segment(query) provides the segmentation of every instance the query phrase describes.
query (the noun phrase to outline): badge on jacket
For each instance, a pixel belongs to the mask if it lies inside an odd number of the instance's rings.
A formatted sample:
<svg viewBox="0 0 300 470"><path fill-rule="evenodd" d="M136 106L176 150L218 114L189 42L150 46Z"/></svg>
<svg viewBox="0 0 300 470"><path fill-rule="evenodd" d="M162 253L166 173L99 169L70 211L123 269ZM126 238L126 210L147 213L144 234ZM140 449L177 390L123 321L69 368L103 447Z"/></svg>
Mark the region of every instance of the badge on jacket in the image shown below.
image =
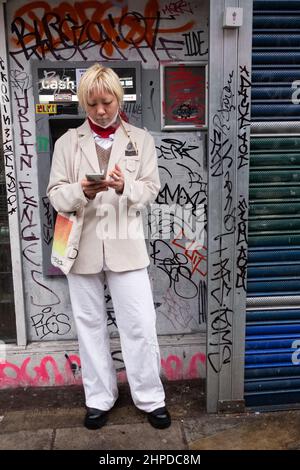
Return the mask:
<svg viewBox="0 0 300 470"><path fill-rule="evenodd" d="M133 146L132 142L129 142L127 145L126 149L125 150L125 156L137 156L137 151L135 147Z"/></svg>

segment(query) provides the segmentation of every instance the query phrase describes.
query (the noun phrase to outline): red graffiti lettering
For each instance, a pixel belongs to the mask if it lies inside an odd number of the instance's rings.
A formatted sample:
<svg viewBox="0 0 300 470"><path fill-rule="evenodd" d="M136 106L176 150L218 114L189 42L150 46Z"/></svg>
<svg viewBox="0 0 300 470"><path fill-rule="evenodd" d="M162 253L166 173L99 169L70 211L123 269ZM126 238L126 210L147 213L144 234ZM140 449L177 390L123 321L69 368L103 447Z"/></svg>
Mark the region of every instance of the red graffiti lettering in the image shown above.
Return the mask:
<svg viewBox="0 0 300 470"><path fill-rule="evenodd" d="M133 48L137 50L146 47L154 52L159 34L166 34L183 32L191 30L195 22L189 21L182 25L163 29L160 25L161 20L174 21L174 16L162 18L159 9L159 2L155 0L148 0L143 13L128 10L128 6L117 5L109 1L85 1L72 3L62 2L56 6L43 1L31 2L18 9L15 13L13 22L11 26L12 36L12 42L17 51L14 55L23 52L27 60L33 55L42 60L49 51L58 60L67 60L61 55L61 51L70 51L70 60L77 51L86 59L84 51L97 45L100 49L100 55L107 60L116 53L125 58L121 51ZM158 39L163 43L165 38L161 37ZM116 9L119 9L119 14L116 14ZM163 47L167 52L168 46ZM141 51L140 56L145 60Z"/></svg>
<svg viewBox="0 0 300 470"><path fill-rule="evenodd" d="M181 248L183 250L184 254L190 261L192 265L192 275L197 271L201 276L206 277L207 273L207 248L196 241L192 241L188 243L184 244L180 244L179 241L185 236L182 230L173 241L172 239L172 244L177 247Z"/></svg>

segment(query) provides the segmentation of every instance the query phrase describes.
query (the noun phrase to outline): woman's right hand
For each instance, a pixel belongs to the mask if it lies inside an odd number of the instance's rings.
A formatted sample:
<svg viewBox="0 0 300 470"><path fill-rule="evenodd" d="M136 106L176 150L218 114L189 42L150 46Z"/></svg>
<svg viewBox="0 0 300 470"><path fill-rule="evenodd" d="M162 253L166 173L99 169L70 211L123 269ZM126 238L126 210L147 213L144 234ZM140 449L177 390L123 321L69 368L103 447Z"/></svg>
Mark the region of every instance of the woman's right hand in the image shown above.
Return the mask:
<svg viewBox="0 0 300 470"><path fill-rule="evenodd" d="M85 195L88 199L94 199L96 195L98 192L107 191L108 189L108 183L110 183L106 180L104 180L100 182L96 182L88 181L87 179L83 179L82 181L81 179L81 184L83 191Z"/></svg>

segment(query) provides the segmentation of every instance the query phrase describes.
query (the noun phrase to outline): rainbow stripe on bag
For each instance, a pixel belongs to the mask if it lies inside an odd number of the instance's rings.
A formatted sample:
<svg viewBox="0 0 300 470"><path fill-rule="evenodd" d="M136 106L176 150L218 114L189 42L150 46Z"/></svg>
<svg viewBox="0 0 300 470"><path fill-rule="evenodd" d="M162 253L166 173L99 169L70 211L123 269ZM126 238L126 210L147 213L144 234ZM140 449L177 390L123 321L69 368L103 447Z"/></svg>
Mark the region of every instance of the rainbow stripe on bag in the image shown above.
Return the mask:
<svg viewBox="0 0 300 470"><path fill-rule="evenodd" d="M53 251L54 251L61 256L64 256L68 245L68 241L70 234L72 228L73 222L66 217L62 216L63 215L58 214L56 219L54 235L53 247Z"/></svg>

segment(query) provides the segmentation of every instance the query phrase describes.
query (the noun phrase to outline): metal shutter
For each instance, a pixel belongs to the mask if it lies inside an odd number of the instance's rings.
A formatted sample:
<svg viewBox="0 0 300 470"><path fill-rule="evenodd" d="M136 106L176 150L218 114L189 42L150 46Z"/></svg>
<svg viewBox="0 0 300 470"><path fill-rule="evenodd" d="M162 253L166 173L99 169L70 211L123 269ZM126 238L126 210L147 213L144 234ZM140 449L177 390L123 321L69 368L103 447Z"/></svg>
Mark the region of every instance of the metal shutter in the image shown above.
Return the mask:
<svg viewBox="0 0 300 470"><path fill-rule="evenodd" d="M300 104L293 103L292 99L297 88L291 85L300 78L300 1L254 1L253 34L253 63L252 126L250 172L249 250L245 374L245 398L247 406L278 406L300 402L300 131Z"/></svg>

